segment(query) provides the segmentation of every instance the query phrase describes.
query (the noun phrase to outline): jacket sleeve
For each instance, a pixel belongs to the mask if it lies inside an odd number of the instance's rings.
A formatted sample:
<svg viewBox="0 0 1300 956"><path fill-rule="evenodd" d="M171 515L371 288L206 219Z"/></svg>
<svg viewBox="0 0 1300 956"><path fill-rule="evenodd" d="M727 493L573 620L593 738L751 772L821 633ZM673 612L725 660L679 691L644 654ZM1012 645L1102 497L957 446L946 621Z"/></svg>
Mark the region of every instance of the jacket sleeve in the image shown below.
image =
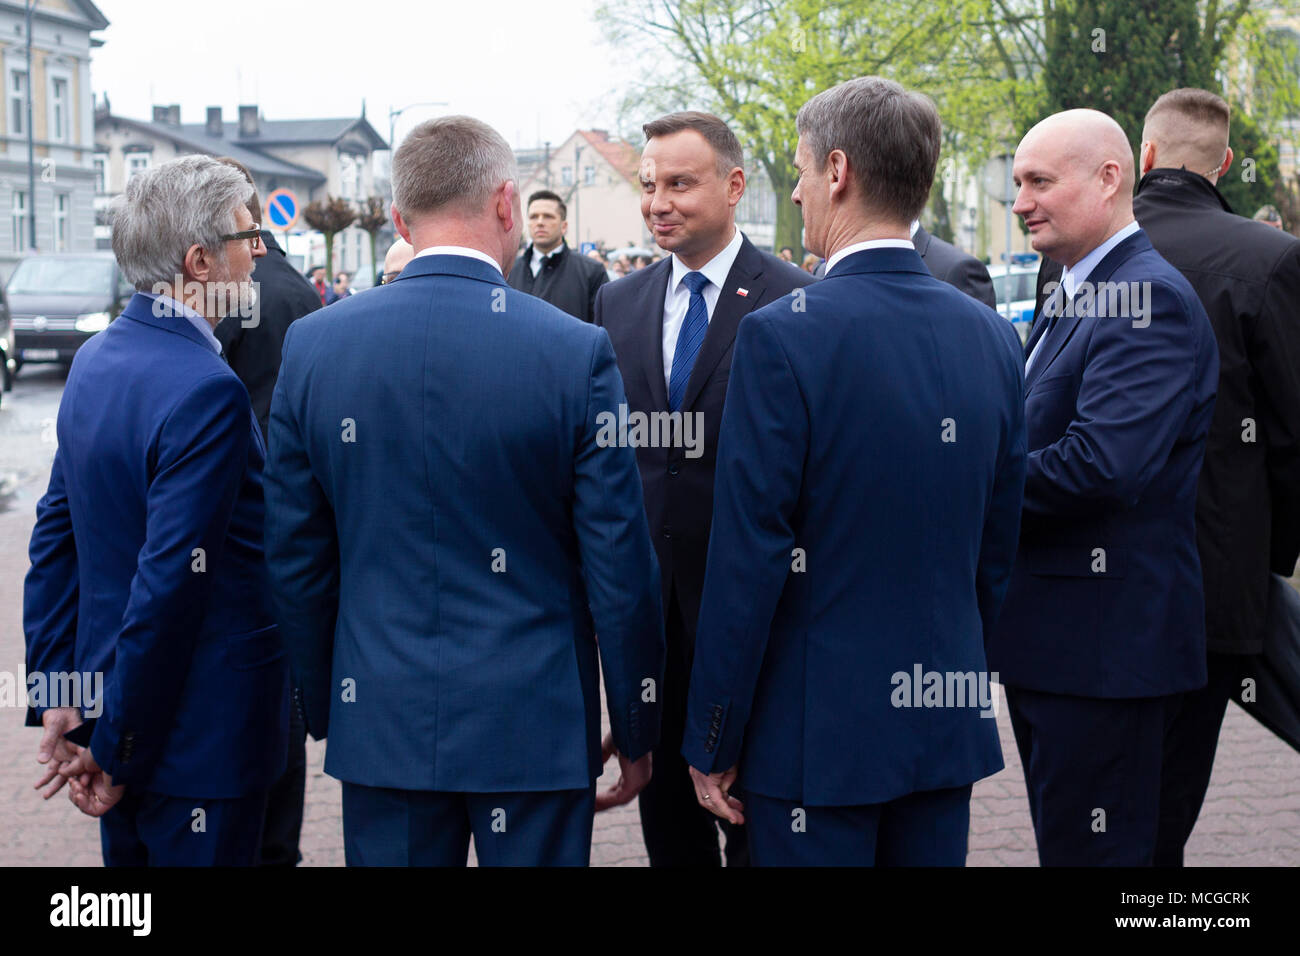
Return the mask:
<svg viewBox="0 0 1300 956"><path fill-rule="evenodd" d="M1273 506L1272 561L1273 571L1290 577L1300 556L1300 243L1292 243L1273 271L1266 286L1261 313L1247 329L1246 349L1255 378L1260 437L1266 444L1265 459Z"/></svg>
<svg viewBox="0 0 1300 956"><path fill-rule="evenodd" d="M116 783L143 784L152 775L175 717L196 641L208 609L214 566L220 563L236 498L247 469L252 419L247 392L237 378L224 370L197 382L169 414L161 427L155 447L156 460L146 494L146 530L116 644L114 669L105 686L105 706L91 739L91 754Z"/></svg>
<svg viewBox="0 0 1300 956"><path fill-rule="evenodd" d="M78 561L65 480L62 452L56 449L47 492L37 504L37 517L29 545L30 568L25 578L23 614L26 643L26 665L28 674L46 674L46 687L59 686L49 678L52 673L72 673L75 669L75 645L79 592ZM45 706L28 708L26 725L40 727Z"/></svg>
<svg viewBox="0 0 1300 956"><path fill-rule="evenodd" d="M1003 602L1018 549L1020 522L1026 473L1027 447L1023 380L1019 336L1004 322L1000 330L1005 332L1013 366L1014 387L1011 395L1010 414L1002 441L992 495L981 538L980 554L976 575L976 590L986 646L992 635Z"/></svg>
<svg viewBox="0 0 1300 956"><path fill-rule="evenodd" d="M340 568L337 532L332 507L314 474L308 457L304 428L296 413L296 354L293 345L299 326L291 325L284 341L284 359L272 399L268 456L265 474L266 518L265 543L268 571L280 630L290 657L294 679L302 689L308 730L317 740L327 737L332 690L332 665L335 626L338 612Z"/></svg>
<svg viewBox="0 0 1300 956"><path fill-rule="evenodd" d="M972 256L962 255L954 271L954 285L973 298L996 310L997 306L995 291L988 270L982 262Z"/></svg>
<svg viewBox="0 0 1300 956"><path fill-rule="evenodd" d="M1194 323L1207 321L1198 300L1185 301L1172 286L1158 280L1151 282L1149 325L1136 328L1126 317L1096 319L1086 355L1073 419L1060 439L1029 454L1023 510L1039 516L1088 515L1132 507L1165 463L1193 409L1197 338ZM1217 383L1217 351L1213 368Z"/></svg>
<svg viewBox="0 0 1300 956"><path fill-rule="evenodd" d="M596 333L591 356L585 423L575 456L573 522L602 664L612 736L619 753L634 761L657 745L660 731L665 645L659 569L649 534L635 449L607 441L606 423L617 418L619 406L627 401L608 335L602 330Z"/></svg>
<svg viewBox="0 0 1300 956"><path fill-rule="evenodd" d="M738 762L775 610L790 571L795 536L791 520L799 499L809 440L809 423L805 400L775 329L762 313L781 306L775 303L744 318L739 327L720 429L715 485L714 508L682 751L689 764L706 773L725 771Z"/></svg>
<svg viewBox="0 0 1300 956"><path fill-rule="evenodd" d="M596 310L596 303L599 291L602 286L608 283L608 276L602 266L588 271L590 272L588 283L589 287L589 314L595 322Z"/></svg>

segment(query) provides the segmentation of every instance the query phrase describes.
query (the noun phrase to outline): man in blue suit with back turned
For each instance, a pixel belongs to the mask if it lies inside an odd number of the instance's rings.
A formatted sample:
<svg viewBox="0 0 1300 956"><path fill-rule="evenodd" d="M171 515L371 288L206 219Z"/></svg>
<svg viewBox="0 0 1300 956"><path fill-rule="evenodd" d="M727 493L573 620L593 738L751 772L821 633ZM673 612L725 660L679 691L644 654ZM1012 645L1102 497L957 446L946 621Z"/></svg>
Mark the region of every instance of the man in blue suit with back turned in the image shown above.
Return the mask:
<svg viewBox="0 0 1300 956"><path fill-rule="evenodd" d="M990 664L1001 673L1026 780L1041 864L1151 866L1159 816L1162 755L1167 720L1180 695L1206 684L1205 613L1195 522L1197 484L1218 385L1218 349L1209 319L1190 283L1155 251L1133 216L1134 154L1119 124L1096 110L1070 110L1050 116L1029 131L1018 147L1012 171L1019 190L1014 209L1024 219L1035 249L1065 266L1060 283L1052 285L1027 344L1026 409L1029 454L1020 545L1006 603L989 651Z"/></svg>
<svg viewBox="0 0 1300 956"><path fill-rule="evenodd" d="M471 833L480 864L585 865L589 858L594 809L632 800L649 777L657 737L664 652L658 569L651 546L633 447L607 440L625 395L608 334L506 284L502 271L513 261L523 223L511 149L491 127L464 116L434 119L414 129L393 161L394 225L418 253L394 281L295 322L288 333L271 412L267 545L273 583L313 736L329 736L325 770L342 781L345 849L348 865L465 865ZM593 784L602 766L599 669L602 664L613 740L624 772L618 786L596 797Z"/></svg>
<svg viewBox="0 0 1300 956"><path fill-rule="evenodd" d="M28 719L46 727L41 752L48 798L67 779L74 804L100 818L105 865L251 865L257 860L267 791L285 768L288 737L288 663L274 622L263 554L262 437L244 385L225 362L212 329L227 312L235 322L252 316L249 282L254 258L266 254L246 204L254 191L240 172L209 157L191 156L168 162L133 178L114 207L113 246L119 265L138 291L116 321L81 347L72 366L58 411L58 444L47 493L38 505L23 607L29 671L52 682L61 673L103 674L103 698L81 704L88 721L66 701L37 701Z"/></svg>
<svg viewBox="0 0 1300 956"><path fill-rule="evenodd" d="M754 865L963 865L966 853L971 784L1003 767L983 647L1000 607L1015 552L1025 460L1021 362L1016 334L994 311L931 275L909 239L910 227L928 197L940 148L940 120L930 100L879 77L862 77L823 92L799 110L794 200L804 212L804 246L829 260L825 279L749 314L740 324L719 441L715 507L683 747L701 804L731 822L747 822ZM739 777L744 803L729 793Z"/></svg>

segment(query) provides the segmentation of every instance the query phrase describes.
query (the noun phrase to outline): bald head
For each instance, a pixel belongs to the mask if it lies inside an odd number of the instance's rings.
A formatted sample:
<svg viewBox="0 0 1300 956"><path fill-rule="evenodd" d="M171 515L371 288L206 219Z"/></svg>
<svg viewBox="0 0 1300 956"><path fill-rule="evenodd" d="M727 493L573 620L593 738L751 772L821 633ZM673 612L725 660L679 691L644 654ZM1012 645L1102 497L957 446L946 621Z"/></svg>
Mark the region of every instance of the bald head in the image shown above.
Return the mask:
<svg viewBox="0 0 1300 956"><path fill-rule="evenodd" d="M1107 114L1087 109L1073 109L1051 115L1030 129L1016 151L1013 173L1018 191L1013 211L1022 217L1031 234L1033 247L1043 255L1070 266L1134 219L1131 206L1136 173L1131 148L1122 128Z"/></svg>
<svg viewBox="0 0 1300 956"><path fill-rule="evenodd" d="M1162 95L1147 113L1144 124L1141 153L1141 170L1143 174L1154 168L1183 168L1201 175L1215 182L1231 163L1232 155L1229 146L1230 108L1226 101L1210 91L1193 88L1181 88Z"/></svg>
<svg viewBox="0 0 1300 956"><path fill-rule="evenodd" d="M399 237L390 247L385 257L384 264L383 278L385 282L390 282L401 272L414 256L415 251L411 244Z"/></svg>

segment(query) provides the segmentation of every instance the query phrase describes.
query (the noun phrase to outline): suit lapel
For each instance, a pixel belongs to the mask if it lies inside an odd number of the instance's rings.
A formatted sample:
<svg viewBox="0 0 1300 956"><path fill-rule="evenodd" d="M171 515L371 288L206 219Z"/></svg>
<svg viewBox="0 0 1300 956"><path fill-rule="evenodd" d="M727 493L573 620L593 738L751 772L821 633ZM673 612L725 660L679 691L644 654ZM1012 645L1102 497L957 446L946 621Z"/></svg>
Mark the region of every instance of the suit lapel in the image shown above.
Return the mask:
<svg viewBox="0 0 1300 956"><path fill-rule="evenodd" d="M742 237L742 244L721 291L704 340L697 355L681 406L683 412L689 410L735 338L741 320L761 299L765 286L761 278L763 269L762 258L746 237ZM739 291L742 287L747 291L743 297Z"/></svg>
<svg viewBox="0 0 1300 956"><path fill-rule="evenodd" d="M668 404L663 353L663 326L665 302L672 269L672 257L667 257L647 269L659 269L660 274L649 278L645 300L649 308L648 312L637 326L638 343L632 353L643 357L641 366L647 380L652 407L656 409L667 409Z"/></svg>

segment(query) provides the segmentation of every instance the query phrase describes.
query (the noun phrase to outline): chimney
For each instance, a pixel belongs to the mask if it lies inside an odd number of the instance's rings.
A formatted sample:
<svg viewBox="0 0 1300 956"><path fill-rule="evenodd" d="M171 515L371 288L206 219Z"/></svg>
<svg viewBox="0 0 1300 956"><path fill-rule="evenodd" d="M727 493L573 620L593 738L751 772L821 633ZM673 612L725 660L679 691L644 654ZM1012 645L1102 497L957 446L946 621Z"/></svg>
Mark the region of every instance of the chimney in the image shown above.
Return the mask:
<svg viewBox="0 0 1300 956"><path fill-rule="evenodd" d="M174 127L180 127L180 108L179 104L171 104L167 110L167 122Z"/></svg>
<svg viewBox="0 0 1300 956"><path fill-rule="evenodd" d="M168 109L166 106L154 105L152 111L153 123L168 123Z"/></svg>
<svg viewBox="0 0 1300 956"><path fill-rule="evenodd" d="M238 107L239 123L239 137L244 138L255 137L259 135L259 124L258 107L254 105L242 105Z"/></svg>
<svg viewBox="0 0 1300 956"><path fill-rule="evenodd" d="M207 107L207 114L205 132L207 136L215 138L221 138L223 134L223 127L222 108L218 106Z"/></svg>

